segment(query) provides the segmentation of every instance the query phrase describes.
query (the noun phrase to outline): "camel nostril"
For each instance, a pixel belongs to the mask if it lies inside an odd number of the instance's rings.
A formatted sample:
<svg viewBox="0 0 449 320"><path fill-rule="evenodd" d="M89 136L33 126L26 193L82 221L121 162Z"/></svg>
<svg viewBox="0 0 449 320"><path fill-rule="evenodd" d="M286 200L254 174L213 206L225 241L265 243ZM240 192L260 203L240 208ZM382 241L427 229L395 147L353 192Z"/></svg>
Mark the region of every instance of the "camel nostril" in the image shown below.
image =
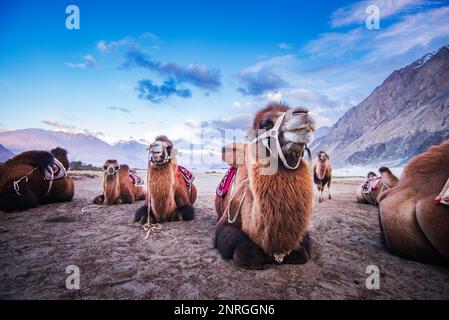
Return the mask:
<svg viewBox="0 0 449 320"><path fill-rule="evenodd" d="M307 108L303 107L299 107L295 109L294 109L292 113L293 115L308 114L309 110Z"/></svg>

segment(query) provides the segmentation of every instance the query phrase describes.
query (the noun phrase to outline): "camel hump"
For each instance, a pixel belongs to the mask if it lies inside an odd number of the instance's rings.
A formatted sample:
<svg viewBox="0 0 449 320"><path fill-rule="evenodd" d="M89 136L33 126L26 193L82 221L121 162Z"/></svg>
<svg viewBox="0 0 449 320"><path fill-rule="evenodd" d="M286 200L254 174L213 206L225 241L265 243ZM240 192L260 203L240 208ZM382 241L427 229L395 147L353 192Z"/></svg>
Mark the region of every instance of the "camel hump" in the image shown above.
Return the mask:
<svg viewBox="0 0 449 320"><path fill-rule="evenodd" d="M129 171L127 172L131 171L130 167L126 164L121 164L120 166L120 170L127 171Z"/></svg>
<svg viewBox="0 0 449 320"><path fill-rule="evenodd" d="M240 142L236 142L236 143L229 144L223 147L222 152L222 160L230 165L234 167L244 166L246 162L246 158L247 146L246 144Z"/></svg>
<svg viewBox="0 0 449 320"><path fill-rule="evenodd" d="M54 164L54 155L49 152L43 151L28 151L20 154L5 162L5 166L11 165L13 166L17 164L28 165L34 167L46 167Z"/></svg>

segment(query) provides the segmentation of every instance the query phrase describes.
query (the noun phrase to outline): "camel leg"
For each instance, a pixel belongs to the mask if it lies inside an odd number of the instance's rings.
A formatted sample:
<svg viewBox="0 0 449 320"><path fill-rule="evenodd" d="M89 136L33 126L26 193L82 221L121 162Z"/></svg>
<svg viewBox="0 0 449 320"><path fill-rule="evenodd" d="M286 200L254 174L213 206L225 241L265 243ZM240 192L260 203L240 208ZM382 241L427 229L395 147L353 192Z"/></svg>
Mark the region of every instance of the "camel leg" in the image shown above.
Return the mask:
<svg viewBox="0 0 449 320"><path fill-rule="evenodd" d="M96 197L95 197L93 201L94 204L98 205L103 204L105 199L104 195L100 195Z"/></svg>
<svg viewBox="0 0 449 320"><path fill-rule="evenodd" d="M120 196L121 202L121 203L126 204L133 204L134 202L134 197L130 189L127 189L122 191Z"/></svg>
<svg viewBox="0 0 449 320"><path fill-rule="evenodd" d="M21 195L16 194L12 187L12 186L7 188L4 193L0 195L0 210L7 212L21 211L38 207L38 201L34 193L32 193L27 184L22 184L20 190Z"/></svg>
<svg viewBox="0 0 449 320"><path fill-rule="evenodd" d="M214 243L214 248L217 248L224 260L234 259L236 265L254 269L255 268L259 268L265 264L271 263L275 262L273 258L269 256L248 237L242 230L227 224L217 228Z"/></svg>
<svg viewBox="0 0 449 320"><path fill-rule="evenodd" d="M134 222L140 222L143 224L147 223L148 221L148 207L149 206L145 205L141 207L136 211L134 219ZM150 223L155 223L157 222L153 212L151 209L150 216Z"/></svg>
<svg viewBox="0 0 449 320"><path fill-rule="evenodd" d="M178 219L178 217L182 217L182 220L187 221L193 220L194 218L194 209L190 202L189 196L188 195L185 189L181 190L177 190L175 193L175 200L177 208L176 209L172 216L174 215L174 219ZM174 220L177 221L179 220Z"/></svg>
<svg viewBox="0 0 449 320"><path fill-rule="evenodd" d="M327 183L328 191L329 195L328 196L329 199L333 199L332 198L330 190L331 182L331 177L329 177L328 184Z"/></svg>
<svg viewBox="0 0 449 320"><path fill-rule="evenodd" d="M283 263L288 264L303 264L307 262L310 258L311 256L311 241L309 233L307 232L303 238L303 240L299 248L291 251L290 254L285 257Z"/></svg>

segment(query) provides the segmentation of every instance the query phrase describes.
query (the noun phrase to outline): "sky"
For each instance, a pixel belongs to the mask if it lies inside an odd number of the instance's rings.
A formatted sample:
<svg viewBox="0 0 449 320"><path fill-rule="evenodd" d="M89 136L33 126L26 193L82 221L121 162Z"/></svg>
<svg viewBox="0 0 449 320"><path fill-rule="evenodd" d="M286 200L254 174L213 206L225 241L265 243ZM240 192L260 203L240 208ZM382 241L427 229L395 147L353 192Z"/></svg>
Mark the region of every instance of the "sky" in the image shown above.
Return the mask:
<svg viewBox="0 0 449 320"><path fill-rule="evenodd" d="M28 128L39 128L89 134L111 143L133 139L143 142L151 141L157 134L165 134L174 139L191 137L192 128L201 124L220 129L247 129L256 111L270 101L283 101L292 106L307 106L316 119L319 127L332 125L349 109L360 102L392 72L449 43L449 1L407 0L339 1L335 0L295 1L201 1L197 0L171 1L42 1L0 0L0 131ZM80 29L68 29L66 7L75 4L80 12ZM366 28L366 19L371 15L365 11L370 4L378 7L380 16L379 29Z"/></svg>

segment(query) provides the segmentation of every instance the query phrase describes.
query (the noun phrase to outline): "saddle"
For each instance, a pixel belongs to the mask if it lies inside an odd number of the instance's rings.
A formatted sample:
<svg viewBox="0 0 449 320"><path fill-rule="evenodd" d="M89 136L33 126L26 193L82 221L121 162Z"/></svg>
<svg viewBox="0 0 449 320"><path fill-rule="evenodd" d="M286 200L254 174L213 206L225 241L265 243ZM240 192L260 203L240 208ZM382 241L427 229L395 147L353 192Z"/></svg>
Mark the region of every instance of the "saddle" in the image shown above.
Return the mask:
<svg viewBox="0 0 449 320"><path fill-rule="evenodd" d="M237 170L237 168L231 166L225 174L218 186L217 185L216 194L217 196L223 198L225 197L236 174Z"/></svg>
<svg viewBox="0 0 449 320"><path fill-rule="evenodd" d="M67 176L67 174L66 170L63 165L58 159L54 158L54 164L52 165L48 165L48 166L44 168L44 178L46 181L50 181L57 180L63 178Z"/></svg>
<svg viewBox="0 0 449 320"><path fill-rule="evenodd" d="M140 187L144 186L145 183L143 179L137 175L137 173L133 171L130 171L129 173L129 177L131 181L135 187Z"/></svg>
<svg viewBox="0 0 449 320"><path fill-rule="evenodd" d="M178 176L181 176L184 180L186 184L186 185L189 189L193 183L193 182L195 179L194 175L187 169L185 167L181 166L178 165Z"/></svg>

